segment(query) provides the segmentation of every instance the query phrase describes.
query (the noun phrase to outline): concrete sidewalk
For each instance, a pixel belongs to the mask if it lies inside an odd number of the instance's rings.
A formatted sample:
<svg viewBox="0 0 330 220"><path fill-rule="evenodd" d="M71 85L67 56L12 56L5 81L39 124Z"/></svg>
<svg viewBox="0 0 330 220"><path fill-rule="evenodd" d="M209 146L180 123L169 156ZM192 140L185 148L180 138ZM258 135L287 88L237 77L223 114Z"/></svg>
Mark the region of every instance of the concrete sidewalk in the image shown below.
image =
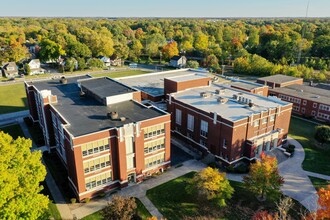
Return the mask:
<svg viewBox="0 0 330 220"><path fill-rule="evenodd" d="M139 198L152 215L161 218L162 216L161 214L148 198L146 196L146 191L159 185L167 182L190 172L195 171L197 172L207 167L199 161L194 160L190 160L183 163L183 166L176 168L173 167L161 175L150 179L138 184L133 185L123 189L116 194L123 196L129 196ZM111 196L106 198L97 200L98 201L92 201L79 207L76 209L72 210L72 214L76 216L79 219L98 211L102 209L106 206L108 201L111 201Z"/></svg>
<svg viewBox="0 0 330 220"><path fill-rule="evenodd" d="M318 206L317 201L318 197L315 189L309 178L305 172L302 168L302 162L304 161L305 155L304 150L300 143L292 138L288 137L289 143L295 145L295 151L294 156L279 164L278 167L280 175L283 177L285 182L281 188L282 193L298 201L303 205L310 211L315 211Z"/></svg>
<svg viewBox="0 0 330 220"><path fill-rule="evenodd" d="M330 181L330 176L322 174L312 172L308 171L305 171L306 175L314 177L321 179L327 180Z"/></svg>

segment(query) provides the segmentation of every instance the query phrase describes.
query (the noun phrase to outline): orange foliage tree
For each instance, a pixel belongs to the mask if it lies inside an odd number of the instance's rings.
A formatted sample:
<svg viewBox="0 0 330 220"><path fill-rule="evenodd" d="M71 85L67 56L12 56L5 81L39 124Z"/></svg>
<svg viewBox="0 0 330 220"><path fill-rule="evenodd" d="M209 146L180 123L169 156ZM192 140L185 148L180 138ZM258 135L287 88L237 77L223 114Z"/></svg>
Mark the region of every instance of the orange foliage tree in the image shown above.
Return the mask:
<svg viewBox="0 0 330 220"><path fill-rule="evenodd" d="M330 184L329 186L328 184L327 189L323 188L321 188L318 192L319 199L318 200L319 208L316 213L316 219L320 219L321 220L326 219L330 219Z"/></svg>
<svg viewBox="0 0 330 220"><path fill-rule="evenodd" d="M162 50L163 55L165 59L169 59L173 57L174 56L179 54L177 43L178 42L173 41L169 43L164 46Z"/></svg>
<svg viewBox="0 0 330 220"><path fill-rule="evenodd" d="M280 188L284 182L283 178L279 174L277 166L277 161L275 157L271 157L264 154L262 154L260 160L261 161L257 160L255 164L251 164L250 171L248 175L244 177L244 183L247 189L248 189L252 192L257 193L260 197L261 201L266 199L266 195L270 195L275 196L279 195Z"/></svg>

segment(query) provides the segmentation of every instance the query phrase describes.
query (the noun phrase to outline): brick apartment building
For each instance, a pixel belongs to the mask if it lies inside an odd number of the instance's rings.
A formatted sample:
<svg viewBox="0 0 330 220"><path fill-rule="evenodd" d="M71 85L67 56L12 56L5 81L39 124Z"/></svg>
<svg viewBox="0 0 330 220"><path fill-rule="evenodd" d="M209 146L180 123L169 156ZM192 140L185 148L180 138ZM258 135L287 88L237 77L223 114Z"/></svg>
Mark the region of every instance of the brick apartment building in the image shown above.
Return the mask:
<svg viewBox="0 0 330 220"><path fill-rule="evenodd" d="M68 171L68 177L71 187L79 200L94 196L99 192L126 186L131 182L140 182L145 177L155 172L161 171L170 165L170 115L154 107L148 107L140 103L141 99L141 92L108 78L100 78L92 79L88 77L75 77L66 79L32 82L25 82L31 118L41 126L47 146L55 149Z"/></svg>
<svg viewBox="0 0 330 220"><path fill-rule="evenodd" d="M265 83L267 80L267 84L272 85L276 85L269 89L269 96L275 96L285 101L293 103L292 111L294 114L312 118L329 123L330 123L330 91L329 86L322 86L322 84L316 85L312 83L308 85L303 83L303 79L289 76L277 75L273 75L275 76L264 77L257 80L257 82L261 83Z"/></svg>
<svg viewBox="0 0 330 220"><path fill-rule="evenodd" d="M292 104L281 100L275 97L269 98L234 88L228 85L217 83L215 79L204 75L191 74L189 75L173 77L165 79L165 89L168 93L167 98L167 107L172 116L172 130L178 135L185 139L186 142L199 149L205 154L210 153L214 154L217 159L228 165L239 161L243 159L252 160L260 155L264 151L269 151L270 149L284 145L286 142L292 108ZM246 87L242 81L239 87ZM261 85L253 85L257 87L264 87Z"/></svg>

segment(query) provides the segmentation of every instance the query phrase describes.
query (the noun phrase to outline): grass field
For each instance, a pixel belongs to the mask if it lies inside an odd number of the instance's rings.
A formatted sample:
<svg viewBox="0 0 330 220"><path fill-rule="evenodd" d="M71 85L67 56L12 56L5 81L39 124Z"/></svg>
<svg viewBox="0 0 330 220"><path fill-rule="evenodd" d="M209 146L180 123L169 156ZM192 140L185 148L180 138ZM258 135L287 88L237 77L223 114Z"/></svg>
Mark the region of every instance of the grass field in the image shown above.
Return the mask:
<svg viewBox="0 0 330 220"><path fill-rule="evenodd" d="M24 137L24 134L20 126L21 125L15 124L13 125L11 125L3 127L0 128L0 131L4 131L4 132L9 134L10 135L15 139L17 139L20 135L20 137Z"/></svg>
<svg viewBox="0 0 330 220"><path fill-rule="evenodd" d="M23 83L19 83L21 84L17 84L2 86L0 86L0 114L2 114L19 111L26 110L27 108L27 101L24 87Z"/></svg>
<svg viewBox="0 0 330 220"><path fill-rule="evenodd" d="M150 213L142 203L139 199L135 198L137 206L137 214L140 218L142 220L146 220L147 218L153 216ZM103 219L101 213L101 211L97 211L99 212L96 212L81 219L84 220L101 220Z"/></svg>
<svg viewBox="0 0 330 220"><path fill-rule="evenodd" d="M104 77L117 78L121 77L132 76L137 75L150 73L150 71L134 70L128 70L124 71L116 71L104 73L96 74L90 74L94 77Z"/></svg>
<svg viewBox="0 0 330 220"><path fill-rule="evenodd" d="M317 191L318 190L321 188L326 188L329 184L330 186L330 181L329 181L322 179L314 177L309 176L310 179Z"/></svg>
<svg viewBox="0 0 330 220"><path fill-rule="evenodd" d="M188 194L185 187L189 184L188 180L192 178L195 172L192 172L185 175L158 186L147 191L147 196L164 216L165 218L173 220L185 219L185 217L192 218L202 216L206 218L199 218L202 219L212 218L221 219L250 219L256 210L262 209L263 210L274 211L276 206L274 202L270 201L260 202L256 199L255 195L245 189L242 183L230 181L231 186L236 190L232 198L227 202L227 206L224 208L220 208L216 207L207 201L201 202L196 199L198 197L194 194ZM298 210L302 207L298 203L294 201L295 205L293 209ZM295 219L300 219L296 215L294 211L289 212Z"/></svg>
<svg viewBox="0 0 330 220"><path fill-rule="evenodd" d="M295 139L300 142L304 149L305 153L305 159L303 163L303 169L309 171L323 174L330 175L330 150L324 150L316 147L318 142L314 139L315 129L315 124L301 120L302 119L292 117L291 120L289 132L289 136ZM330 149L329 143L328 146L322 146Z"/></svg>

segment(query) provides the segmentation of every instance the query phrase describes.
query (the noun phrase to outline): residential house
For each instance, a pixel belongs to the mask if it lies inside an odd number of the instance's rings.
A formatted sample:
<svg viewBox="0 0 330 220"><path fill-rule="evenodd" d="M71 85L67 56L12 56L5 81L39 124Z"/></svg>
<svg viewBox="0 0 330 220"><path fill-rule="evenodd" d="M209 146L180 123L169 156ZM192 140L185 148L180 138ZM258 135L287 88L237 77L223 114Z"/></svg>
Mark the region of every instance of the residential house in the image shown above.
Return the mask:
<svg viewBox="0 0 330 220"><path fill-rule="evenodd" d="M39 59L33 59L29 61L28 64L29 66L31 71L30 75L40 74L44 74L45 72L45 71L42 67L41 69L41 64Z"/></svg>
<svg viewBox="0 0 330 220"><path fill-rule="evenodd" d="M98 60L99 58L104 64L104 66L109 67L110 67L111 63L111 61L109 57L103 56L98 56Z"/></svg>
<svg viewBox="0 0 330 220"><path fill-rule="evenodd" d="M170 60L169 66L177 68L184 68L186 66L187 58L184 56L173 56Z"/></svg>
<svg viewBox="0 0 330 220"><path fill-rule="evenodd" d="M18 73L18 69L16 63L14 62L7 62L9 63L5 63L2 68L2 74L4 77L11 78L15 77L19 75Z"/></svg>

